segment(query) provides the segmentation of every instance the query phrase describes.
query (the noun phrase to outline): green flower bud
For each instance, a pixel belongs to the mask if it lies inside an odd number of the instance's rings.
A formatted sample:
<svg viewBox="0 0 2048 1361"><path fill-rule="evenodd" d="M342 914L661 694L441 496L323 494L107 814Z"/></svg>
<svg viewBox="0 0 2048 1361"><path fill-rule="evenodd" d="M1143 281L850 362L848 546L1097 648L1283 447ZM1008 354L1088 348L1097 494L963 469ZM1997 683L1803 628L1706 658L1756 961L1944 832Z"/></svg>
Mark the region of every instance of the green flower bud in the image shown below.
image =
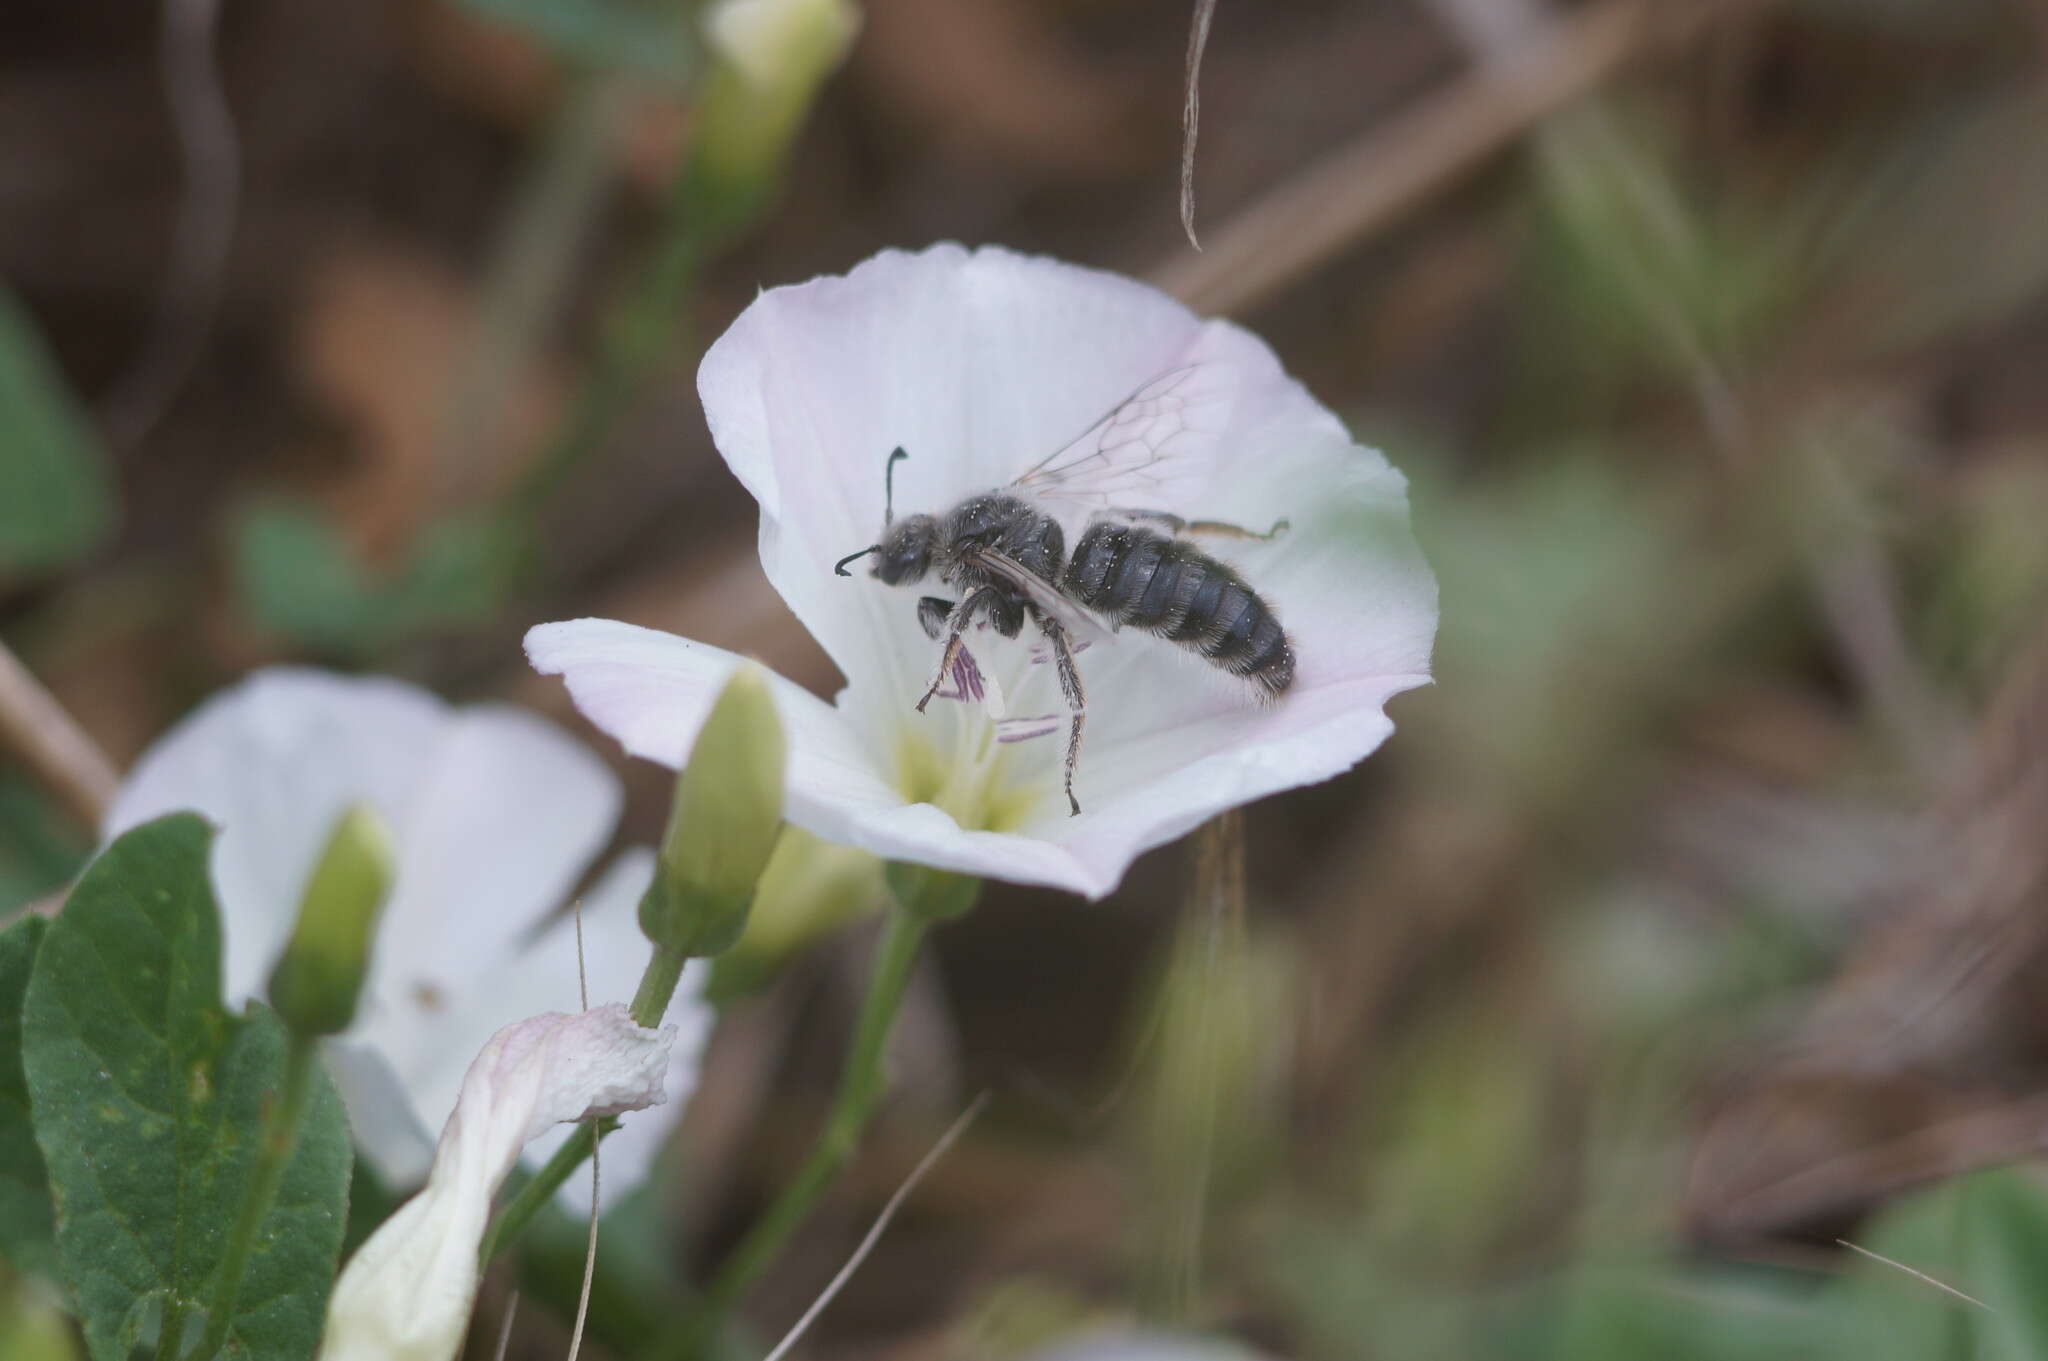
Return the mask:
<svg viewBox="0 0 2048 1361"><path fill-rule="evenodd" d="M902 910L927 922L944 921L963 915L973 907L978 899L981 881L975 877L904 862L889 862L885 868L885 881Z"/></svg>
<svg viewBox="0 0 2048 1361"><path fill-rule="evenodd" d="M882 862L867 851L825 842L793 825L785 827L758 884L756 899L743 936L733 948L716 961L707 992L714 1001L751 993L773 977L790 958L825 934L888 902L882 878Z"/></svg>
<svg viewBox="0 0 2048 1361"><path fill-rule="evenodd" d="M375 812L361 804L349 808L336 823L305 890L293 934L269 979L270 1002L290 1030L299 1035L337 1034L351 1025L367 968L376 923L392 882L395 857L387 829Z"/></svg>
<svg viewBox="0 0 2048 1361"><path fill-rule="evenodd" d="M717 57L700 107L698 139L689 173L700 223L731 230L757 214L823 81L841 62L860 26L860 10L848 0L718 0L705 19L707 45Z"/></svg>
<svg viewBox="0 0 2048 1361"><path fill-rule="evenodd" d="M52 1297L55 1292L31 1278L16 1278L0 1283L0 1356L12 1361L81 1361L83 1354L64 1315Z"/></svg>
<svg viewBox="0 0 2048 1361"><path fill-rule="evenodd" d="M713 706L678 777L655 879L640 902L639 917L643 931L654 944L693 957L717 955L731 947L744 931L757 886L782 829L785 757L784 737L766 677L758 667L741 666Z"/></svg>

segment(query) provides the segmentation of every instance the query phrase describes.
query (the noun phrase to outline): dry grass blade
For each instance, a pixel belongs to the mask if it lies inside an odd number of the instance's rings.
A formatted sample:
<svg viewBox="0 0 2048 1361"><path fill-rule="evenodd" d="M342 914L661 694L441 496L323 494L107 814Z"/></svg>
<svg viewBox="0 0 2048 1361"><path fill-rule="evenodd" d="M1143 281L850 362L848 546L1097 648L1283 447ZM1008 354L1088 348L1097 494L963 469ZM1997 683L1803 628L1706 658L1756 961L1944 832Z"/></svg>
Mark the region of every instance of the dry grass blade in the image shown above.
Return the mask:
<svg viewBox="0 0 2048 1361"><path fill-rule="evenodd" d="M984 1092L972 1102L934 1144L891 1196L850 1258L767 1357L764 1361L780 1361L840 1291L871 1252L909 1195L979 1116L990 1100L990 1093Z"/></svg>
<svg viewBox="0 0 2048 1361"><path fill-rule="evenodd" d="M1993 1312L1981 1301L1921 1271L1838 1237L1836 1242L1841 1246L1868 1258L1901 1271L1958 1299L1988 1312Z"/></svg>
<svg viewBox="0 0 2048 1361"><path fill-rule="evenodd" d="M165 0L160 58L186 184L177 219L168 272L150 333L137 360L107 402L106 419L110 439L117 449L131 447L145 438L171 404L195 366L217 315L240 193L241 151L232 113L226 99L214 50L219 26L220 0Z"/></svg>
<svg viewBox="0 0 2048 1361"><path fill-rule="evenodd" d="M519 1295L514 1291L508 1295L497 1341L493 1353L494 1361L505 1361L509 1347L509 1342L516 1315Z"/></svg>
<svg viewBox="0 0 2048 1361"><path fill-rule="evenodd" d="M88 826L96 829L118 788L118 775L109 759L54 698L4 644L0 644L0 744L13 748L36 775Z"/></svg>
<svg viewBox="0 0 2048 1361"><path fill-rule="evenodd" d="M1190 31L1185 66L1185 95L1182 119L1183 131L1179 204L1182 225L1191 248L1197 251L1202 249L1194 227L1194 196L1193 177L1200 116L1200 72L1218 0L1196 0Z"/></svg>
<svg viewBox="0 0 2048 1361"><path fill-rule="evenodd" d="M1608 0L1581 8L1496 61L1491 61L1381 126L1373 127L1272 190L1219 228L1205 251L1182 251L1149 272L1152 281L1202 313L1238 313L1256 306L1418 205L1521 136L1533 125L1583 96L1661 40L1690 41L1718 21L1749 9L1749 0L1721 0L1685 9L1671 25L1642 0Z"/></svg>
<svg viewBox="0 0 2048 1361"><path fill-rule="evenodd" d="M593 1136L591 1150L591 1202L584 1268L567 1361L576 1361L584 1334L593 1286L599 1227L600 1165L601 1140L598 1136L597 1117L591 1120ZM584 1011L589 1009L582 903L579 897L573 905L579 988L579 1004Z"/></svg>

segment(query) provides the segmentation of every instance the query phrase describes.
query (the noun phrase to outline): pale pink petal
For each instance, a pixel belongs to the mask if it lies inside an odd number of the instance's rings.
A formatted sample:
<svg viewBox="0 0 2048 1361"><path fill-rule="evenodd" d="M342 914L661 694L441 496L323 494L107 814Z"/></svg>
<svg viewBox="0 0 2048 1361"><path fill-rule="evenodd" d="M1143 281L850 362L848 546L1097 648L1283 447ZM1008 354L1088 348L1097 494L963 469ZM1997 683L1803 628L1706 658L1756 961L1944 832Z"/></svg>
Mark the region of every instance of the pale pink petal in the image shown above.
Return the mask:
<svg viewBox="0 0 2048 1361"><path fill-rule="evenodd" d="M442 1133L426 1188L387 1219L346 1265L331 1296L320 1356L327 1361L447 1361L457 1353L474 1301L479 1278L478 1252L495 1194L526 1144L553 1124L658 1105L673 1032L634 1026L622 1004L611 1004L576 1015L540 1015L506 1027L491 1038L465 1073L458 1102Z"/></svg>
<svg viewBox="0 0 2048 1361"><path fill-rule="evenodd" d="M1230 806L1347 770L1387 736L1386 700L1427 680L1436 587L1408 531L1404 480L1286 375L1262 341L1229 323L1200 320L1160 293L1128 279L998 250L939 246L919 254L886 252L845 275L763 293L706 354L699 387L720 450L762 505L760 552L767 575L847 676L832 710L785 686L792 723L791 819L823 837L946 868L1106 894L1136 855ZM1076 791L1085 811L1072 819L1059 789L1063 741L1005 742L998 765L984 751L988 731L951 712L912 713L938 655L916 622L917 596L942 588L887 589L863 570L837 578L830 564L880 533L884 458L900 444L911 456L896 468L896 512L942 512L966 494L998 487L1071 441L1128 394L1183 371L1195 376L1175 417L1189 432L1156 503L1128 507L1286 532L1271 540L1212 538L1204 547L1240 569L1287 626L1299 661L1295 687L1272 705L1173 644L1128 629L1088 651L1079 664L1089 703ZM542 671L563 671L581 708L636 753L674 763L731 662L711 650L616 634L529 644ZM1034 639L1003 640L983 632L974 641L976 671L1009 710L1057 715L1064 705ZM994 792L964 828L938 806L911 802L910 753L942 770L985 769ZM1076 541L1087 512L1052 506Z"/></svg>

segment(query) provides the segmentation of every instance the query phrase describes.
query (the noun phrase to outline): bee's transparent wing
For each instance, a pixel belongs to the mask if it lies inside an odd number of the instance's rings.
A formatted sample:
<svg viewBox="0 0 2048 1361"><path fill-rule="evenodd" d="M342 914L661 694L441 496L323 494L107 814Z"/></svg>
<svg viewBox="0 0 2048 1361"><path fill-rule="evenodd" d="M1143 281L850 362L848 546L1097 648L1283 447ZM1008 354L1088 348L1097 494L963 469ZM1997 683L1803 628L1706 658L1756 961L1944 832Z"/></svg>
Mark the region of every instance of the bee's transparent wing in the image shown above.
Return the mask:
<svg viewBox="0 0 2048 1361"><path fill-rule="evenodd" d="M1091 611L1064 596L1050 583L1007 555L988 547L977 547L969 551L976 564L1021 592L1044 614L1060 623L1077 644L1105 641L1110 637L1111 629Z"/></svg>
<svg viewBox="0 0 2048 1361"><path fill-rule="evenodd" d="M1073 441L1033 466L1011 484L1016 491L1096 509L1116 506L1170 510L1181 494L1204 477L1227 411L1231 393L1223 366L1197 363L1174 368L1147 381Z"/></svg>

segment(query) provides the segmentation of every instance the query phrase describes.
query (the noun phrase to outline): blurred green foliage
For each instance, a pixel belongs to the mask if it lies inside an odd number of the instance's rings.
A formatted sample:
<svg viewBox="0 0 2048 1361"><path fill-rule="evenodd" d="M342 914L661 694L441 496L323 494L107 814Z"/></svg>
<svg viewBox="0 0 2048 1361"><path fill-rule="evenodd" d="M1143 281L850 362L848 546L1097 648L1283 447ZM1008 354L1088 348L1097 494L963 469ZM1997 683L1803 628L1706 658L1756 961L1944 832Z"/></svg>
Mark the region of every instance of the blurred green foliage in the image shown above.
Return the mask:
<svg viewBox="0 0 2048 1361"><path fill-rule="evenodd" d="M464 7L532 34L563 59L601 69L623 71L669 84L684 85L696 67L700 45L689 22L690 7L679 0L458 0Z"/></svg>
<svg viewBox="0 0 2048 1361"><path fill-rule="evenodd" d="M0 285L0 587L71 564L95 548L112 527L114 504L105 453L88 417L78 407L33 321L10 291Z"/></svg>
<svg viewBox="0 0 2048 1361"><path fill-rule="evenodd" d="M90 844L55 807L45 794L20 769L0 767L0 916L4 916L57 889L82 865Z"/></svg>
<svg viewBox="0 0 2048 1361"><path fill-rule="evenodd" d="M305 654L360 663L428 631L456 628L486 619L500 608L517 567L522 540L507 521L491 513L452 516L417 539L405 561L392 572L376 572L365 565L335 527L309 508L274 503L250 508L236 526L234 565L242 594L258 624Z"/></svg>

